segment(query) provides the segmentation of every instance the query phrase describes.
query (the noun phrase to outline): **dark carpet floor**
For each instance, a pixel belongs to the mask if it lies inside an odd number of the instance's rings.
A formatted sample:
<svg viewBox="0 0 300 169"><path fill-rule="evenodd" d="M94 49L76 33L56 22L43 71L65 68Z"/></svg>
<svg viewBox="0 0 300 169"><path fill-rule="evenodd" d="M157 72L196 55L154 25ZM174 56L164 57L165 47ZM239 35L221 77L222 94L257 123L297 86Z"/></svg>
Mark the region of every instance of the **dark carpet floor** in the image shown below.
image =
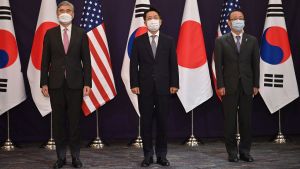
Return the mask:
<svg viewBox="0 0 300 169"><path fill-rule="evenodd" d="M249 163L241 161L237 163L232 163L228 162L224 144L222 140L204 140L205 144L202 144L197 147L189 147L180 144L176 141L169 142L169 147L168 158L171 164L171 167L162 167L158 164L154 164L149 167L151 169L157 168L176 169L194 169L203 168L208 169L212 168L233 169L237 168L280 169L296 168L300 169L300 138L296 138L286 144L275 144L264 139L256 139L253 143L251 155L255 158L255 162ZM105 146L102 150L95 150L85 147L81 149L81 159L83 163L83 168L92 169L125 169L140 168L140 163L143 158L141 149L126 146L126 141L119 141L117 142L111 142L109 146ZM10 152L0 151L0 169L46 169L51 168L56 159L55 151L49 151L39 147L40 144L36 143L23 143L22 147ZM72 168L71 163L71 158L68 152L67 163L63 168Z"/></svg>

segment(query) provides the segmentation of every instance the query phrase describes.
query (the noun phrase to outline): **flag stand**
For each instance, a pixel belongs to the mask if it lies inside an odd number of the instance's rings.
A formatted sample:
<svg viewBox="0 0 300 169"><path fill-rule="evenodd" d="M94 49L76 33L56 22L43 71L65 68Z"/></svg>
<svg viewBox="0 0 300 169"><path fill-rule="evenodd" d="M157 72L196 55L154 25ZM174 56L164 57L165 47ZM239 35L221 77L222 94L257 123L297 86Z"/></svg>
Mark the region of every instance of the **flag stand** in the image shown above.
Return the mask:
<svg viewBox="0 0 300 169"><path fill-rule="evenodd" d="M4 143L4 144L1 148L2 150L7 151L12 151L16 148L15 147L13 143L10 138L10 127L9 120L10 122L9 117L9 111L7 111L7 139Z"/></svg>
<svg viewBox="0 0 300 169"><path fill-rule="evenodd" d="M203 144L201 141L198 141L194 135L194 113L192 109L191 116L191 134L190 139L189 137L185 144L190 147L197 147L199 144L199 142L202 143Z"/></svg>
<svg viewBox="0 0 300 169"><path fill-rule="evenodd" d="M140 122L141 124L140 120L140 116L139 118L138 133L138 134L137 138L130 142L129 145L130 146L132 146L136 148L142 148L143 146L141 135L141 126Z"/></svg>
<svg viewBox="0 0 300 169"><path fill-rule="evenodd" d="M99 133L99 120L98 115L99 117L98 109L96 109L96 137L88 146L93 149L103 149L104 145L100 138Z"/></svg>
<svg viewBox="0 0 300 169"><path fill-rule="evenodd" d="M285 136L282 134L281 125L281 113L280 108L278 112L279 120L278 118L279 129L278 133L276 137L273 142L277 144L285 144L286 142Z"/></svg>
<svg viewBox="0 0 300 169"><path fill-rule="evenodd" d="M53 116L51 111L50 113L51 121L50 138L44 147L45 149L50 150L55 150L56 148L55 142L53 138Z"/></svg>

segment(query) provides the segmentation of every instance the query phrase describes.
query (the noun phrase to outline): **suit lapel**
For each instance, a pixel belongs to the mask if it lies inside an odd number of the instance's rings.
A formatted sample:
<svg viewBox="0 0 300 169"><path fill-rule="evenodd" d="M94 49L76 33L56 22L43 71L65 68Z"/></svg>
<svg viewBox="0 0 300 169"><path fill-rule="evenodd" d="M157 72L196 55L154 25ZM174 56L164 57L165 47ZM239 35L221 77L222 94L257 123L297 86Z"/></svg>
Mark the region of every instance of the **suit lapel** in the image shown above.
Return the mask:
<svg viewBox="0 0 300 169"><path fill-rule="evenodd" d="M147 52L148 50L149 55L149 57L150 55L153 60L154 58L154 57L150 43L148 35L148 33L145 33L144 35L144 39L143 37L144 41L143 39Z"/></svg>
<svg viewBox="0 0 300 169"><path fill-rule="evenodd" d="M243 36L240 49L240 53L241 53L247 44L248 40L248 35L244 33Z"/></svg>
<svg viewBox="0 0 300 169"><path fill-rule="evenodd" d="M158 38L158 45L157 46L155 59L157 59L160 53L163 42L162 44L163 39L162 36L163 36L161 32Z"/></svg>
<svg viewBox="0 0 300 169"><path fill-rule="evenodd" d="M71 30L72 28L71 33L70 41L67 53L68 54L72 47L76 38L74 36L76 35L76 31L74 27L74 26L73 24Z"/></svg>
<svg viewBox="0 0 300 169"><path fill-rule="evenodd" d="M59 25L56 29L56 33L55 34L57 40L58 38L58 42L59 50L60 51L64 54L65 54L64 49L64 47L62 41L62 36L60 27Z"/></svg>
<svg viewBox="0 0 300 169"><path fill-rule="evenodd" d="M233 33L229 33L229 36L228 34L227 40L229 43L238 54L238 52L237 47L235 41L234 42L234 38L232 34Z"/></svg>

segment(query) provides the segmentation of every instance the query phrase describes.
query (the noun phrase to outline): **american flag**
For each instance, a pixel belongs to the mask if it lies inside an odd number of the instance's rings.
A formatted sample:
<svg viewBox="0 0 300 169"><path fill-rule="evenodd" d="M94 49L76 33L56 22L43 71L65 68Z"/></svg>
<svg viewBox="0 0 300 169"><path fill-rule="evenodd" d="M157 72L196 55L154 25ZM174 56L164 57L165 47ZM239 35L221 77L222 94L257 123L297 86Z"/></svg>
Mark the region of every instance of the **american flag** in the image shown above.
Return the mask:
<svg viewBox="0 0 300 169"><path fill-rule="evenodd" d="M230 28L227 23L230 12L235 10L240 9L240 5L239 0L225 0L223 4L222 10L219 23L217 34L217 37L221 36L227 33L231 32ZM216 92L217 90L216 75L215 64L214 57L213 55L212 61L212 65L213 79ZM218 95L218 96L221 101L221 96Z"/></svg>
<svg viewBox="0 0 300 169"><path fill-rule="evenodd" d="M220 29L220 31L222 35L230 32L231 31L228 25L227 24L228 19L230 12L235 10L240 9L240 7L239 0L226 0L223 4L223 6L219 23Z"/></svg>
<svg viewBox="0 0 300 169"><path fill-rule="evenodd" d="M80 26L86 31L89 39L89 45L91 54L92 74L92 90L89 96L84 97L82 108L85 115L88 115L103 105L107 102L111 100L116 96L116 92L114 80L111 63L110 56L108 49L108 45L104 28L104 22L102 12L102 6L99 0L85 0L82 14Z"/></svg>

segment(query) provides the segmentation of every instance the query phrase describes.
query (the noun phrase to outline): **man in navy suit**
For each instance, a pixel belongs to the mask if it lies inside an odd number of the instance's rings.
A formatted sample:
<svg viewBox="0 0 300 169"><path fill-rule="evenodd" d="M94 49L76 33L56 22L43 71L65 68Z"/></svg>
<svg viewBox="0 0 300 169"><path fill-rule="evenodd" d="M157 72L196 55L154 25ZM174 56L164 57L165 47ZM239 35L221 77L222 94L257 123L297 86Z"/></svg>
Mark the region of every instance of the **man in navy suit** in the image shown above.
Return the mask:
<svg viewBox="0 0 300 169"><path fill-rule="evenodd" d="M163 166L169 166L170 164L166 157L167 153L167 125L169 106L169 99L171 94L175 94L179 87L179 82L177 58L174 41L171 37L159 31L160 26L162 22L159 11L153 8L151 8L145 12L143 16L148 32L136 38L134 42L132 52L130 64L130 79L131 89L133 93L138 95L138 100L141 117L141 122L144 158L143 162L141 164L142 167L146 167L153 163L153 155L154 153L152 139L152 126L154 119L156 122L156 137L155 152L157 159L157 163Z"/></svg>
<svg viewBox="0 0 300 169"><path fill-rule="evenodd" d="M56 145L56 150L58 159L52 168L61 168L66 162L66 147L69 142L72 158L72 167L79 168L83 166L79 158L80 152L80 130L79 125L82 114L81 107L83 99L83 95L87 96L90 92L92 84L91 81L91 67L90 54L87 35L84 30L72 24L72 20L74 16L74 7L69 1L63 1L58 6L57 11L57 15L60 25L47 31L44 39L41 69L41 79L40 84L42 92L45 96L50 96L50 100L53 114L53 128Z"/></svg>

